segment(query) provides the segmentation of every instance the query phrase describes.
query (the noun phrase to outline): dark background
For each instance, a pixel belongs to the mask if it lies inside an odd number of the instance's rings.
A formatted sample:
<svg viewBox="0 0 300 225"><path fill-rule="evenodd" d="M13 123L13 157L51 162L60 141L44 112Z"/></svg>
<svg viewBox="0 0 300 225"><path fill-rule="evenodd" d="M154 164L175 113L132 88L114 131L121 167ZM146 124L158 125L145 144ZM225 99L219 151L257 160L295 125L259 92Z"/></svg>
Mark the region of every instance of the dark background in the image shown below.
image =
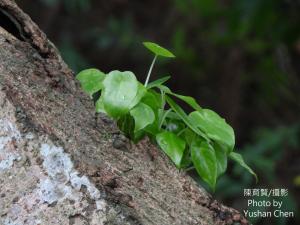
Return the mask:
<svg viewBox="0 0 300 225"><path fill-rule="evenodd" d="M116 69L133 71L141 82L145 80L147 71L153 56L141 45L143 41L154 41L171 50L177 57L173 60L159 59L154 68L152 80L167 75L173 76L169 83L172 90L178 93L195 97L202 107L213 109L225 118L235 129L237 151L243 154L247 163L256 171L259 177L258 185L251 176L238 166L230 164L227 174L219 180L217 190L214 196L223 202L240 210L247 207L243 188L289 188L288 197L282 197L284 208L299 214L300 192L300 33L300 0L175 0L108 0L18 0L18 4L29 14L60 50L65 60L76 73L84 68L95 67L105 72ZM254 224L270 224L275 225L300 224L299 216L295 215L297 219L252 219Z"/></svg>

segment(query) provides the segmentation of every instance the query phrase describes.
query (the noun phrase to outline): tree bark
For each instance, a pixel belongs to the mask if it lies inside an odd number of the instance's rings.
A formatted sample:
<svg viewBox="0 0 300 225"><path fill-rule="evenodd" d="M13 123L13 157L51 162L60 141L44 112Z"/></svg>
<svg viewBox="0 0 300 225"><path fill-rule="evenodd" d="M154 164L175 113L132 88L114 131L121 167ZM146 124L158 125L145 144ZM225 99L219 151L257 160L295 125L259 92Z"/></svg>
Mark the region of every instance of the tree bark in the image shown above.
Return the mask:
<svg viewBox="0 0 300 225"><path fill-rule="evenodd" d="M0 117L0 224L26 224L30 225L71 224L161 225L228 224L235 222L242 224L249 224L240 213L217 202L202 188L185 173L176 169L165 155L146 139L135 146L122 136L112 121L104 116L95 121L92 101L82 92L74 79L73 73L62 60L57 50L35 23L11 0L0 0Z"/></svg>

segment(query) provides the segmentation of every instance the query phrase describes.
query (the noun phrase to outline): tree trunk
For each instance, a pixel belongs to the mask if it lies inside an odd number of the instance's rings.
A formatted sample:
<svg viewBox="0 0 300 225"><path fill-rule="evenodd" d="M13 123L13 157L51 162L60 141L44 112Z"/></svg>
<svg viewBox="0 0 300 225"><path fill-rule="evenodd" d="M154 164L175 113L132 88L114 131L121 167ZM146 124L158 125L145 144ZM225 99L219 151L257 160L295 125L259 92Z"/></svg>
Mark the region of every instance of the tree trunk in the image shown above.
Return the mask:
<svg viewBox="0 0 300 225"><path fill-rule="evenodd" d="M166 156L148 141L144 140L136 145L132 144L121 135L113 122L104 116L95 121L92 101L80 91L72 72L63 61L55 47L25 13L11 0L0 0L0 160L0 224L57 225L78 224L154 225L231 224L235 222L242 224L249 224L236 210L224 206L215 201L185 173L177 170Z"/></svg>

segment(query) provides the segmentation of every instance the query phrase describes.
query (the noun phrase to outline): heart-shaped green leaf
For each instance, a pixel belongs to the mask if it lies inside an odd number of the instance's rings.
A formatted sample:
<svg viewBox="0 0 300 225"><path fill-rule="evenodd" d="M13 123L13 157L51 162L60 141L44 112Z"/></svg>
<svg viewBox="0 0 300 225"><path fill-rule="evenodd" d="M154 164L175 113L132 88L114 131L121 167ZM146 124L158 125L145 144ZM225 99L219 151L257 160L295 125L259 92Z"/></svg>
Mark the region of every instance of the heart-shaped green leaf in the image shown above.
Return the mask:
<svg viewBox="0 0 300 225"><path fill-rule="evenodd" d="M232 151L235 143L235 139L234 132L231 126L226 123L226 121L213 111L208 109L202 109L201 112L197 111L190 113L189 117L192 122L193 120L193 124L199 128L204 132L206 133L208 137L222 145L225 145L228 153Z"/></svg>
<svg viewBox="0 0 300 225"><path fill-rule="evenodd" d="M152 52L156 55L166 57L170 57L172 58L176 56L173 53L157 44L152 42L143 42L143 45Z"/></svg>
<svg viewBox="0 0 300 225"><path fill-rule="evenodd" d="M201 177L212 189L214 191L216 183L217 175L217 161L214 149L205 141L200 140L202 139L195 139L192 144L191 147L191 155L192 161L196 170Z"/></svg>
<svg viewBox="0 0 300 225"><path fill-rule="evenodd" d="M180 167L180 165L184 152L186 144L184 140L178 137L178 136L171 132L166 131L156 135L156 140L158 144L161 148L171 159L177 167Z"/></svg>
<svg viewBox="0 0 300 225"><path fill-rule="evenodd" d="M118 118L127 113L137 102L136 97L138 93L138 82L135 76L132 72L127 71L123 72L117 71L111 71L106 77L103 82L103 89L102 93L103 101L104 108L108 115L114 118Z"/></svg>
<svg viewBox="0 0 300 225"><path fill-rule="evenodd" d="M152 109L147 105L141 102L138 104L132 109L130 111L131 116L133 117L135 121L135 125L134 132L136 132L144 128L148 125L153 123L155 119L155 115Z"/></svg>
<svg viewBox="0 0 300 225"><path fill-rule="evenodd" d="M93 69L93 68L91 69L87 69L80 72L76 77L76 78L80 83L82 88L85 92L91 96L93 94L98 91L102 89L103 86L102 81L104 80L105 76L105 74L97 69Z"/></svg>
<svg viewBox="0 0 300 225"><path fill-rule="evenodd" d="M250 173L255 177L256 181L257 182L258 182L258 178L256 174L244 161L242 155L234 152L231 152L229 155L230 158L235 161L240 165L243 167Z"/></svg>
<svg viewBox="0 0 300 225"><path fill-rule="evenodd" d="M169 77L171 76L167 76L163 77L152 82L151 82L147 85L147 89L153 88L163 84L164 83L171 78Z"/></svg>

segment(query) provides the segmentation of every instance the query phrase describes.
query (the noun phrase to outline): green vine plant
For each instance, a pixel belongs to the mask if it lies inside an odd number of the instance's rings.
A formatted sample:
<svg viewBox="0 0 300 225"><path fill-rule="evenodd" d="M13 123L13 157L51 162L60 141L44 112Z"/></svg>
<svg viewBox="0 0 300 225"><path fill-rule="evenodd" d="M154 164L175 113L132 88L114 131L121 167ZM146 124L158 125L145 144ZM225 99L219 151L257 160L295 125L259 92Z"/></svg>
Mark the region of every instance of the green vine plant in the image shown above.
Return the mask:
<svg viewBox="0 0 300 225"><path fill-rule="evenodd" d="M136 143L147 135L152 141L156 142L163 152L170 158L177 168L182 169L195 169L204 182L206 182L214 192L217 178L225 172L227 167L227 159L230 158L238 163L257 178L256 174L252 170L244 161L241 155L233 151L235 143L235 136L232 127L222 118L215 112L209 109L202 108L193 97L176 94L165 85L166 81L170 79L170 75L151 82L149 82L152 70L156 60L159 57L175 58L174 54L157 44L150 42L144 42L143 45L155 55L150 67L144 84L140 83L132 72L114 70L106 74L97 69L87 69L80 72L76 77L80 83L83 90L92 97L98 96L95 102L96 113L105 113L116 121L119 128L126 136ZM174 101L174 98L181 101L191 107L193 111L188 114ZM100 96L95 94L100 92Z"/></svg>

